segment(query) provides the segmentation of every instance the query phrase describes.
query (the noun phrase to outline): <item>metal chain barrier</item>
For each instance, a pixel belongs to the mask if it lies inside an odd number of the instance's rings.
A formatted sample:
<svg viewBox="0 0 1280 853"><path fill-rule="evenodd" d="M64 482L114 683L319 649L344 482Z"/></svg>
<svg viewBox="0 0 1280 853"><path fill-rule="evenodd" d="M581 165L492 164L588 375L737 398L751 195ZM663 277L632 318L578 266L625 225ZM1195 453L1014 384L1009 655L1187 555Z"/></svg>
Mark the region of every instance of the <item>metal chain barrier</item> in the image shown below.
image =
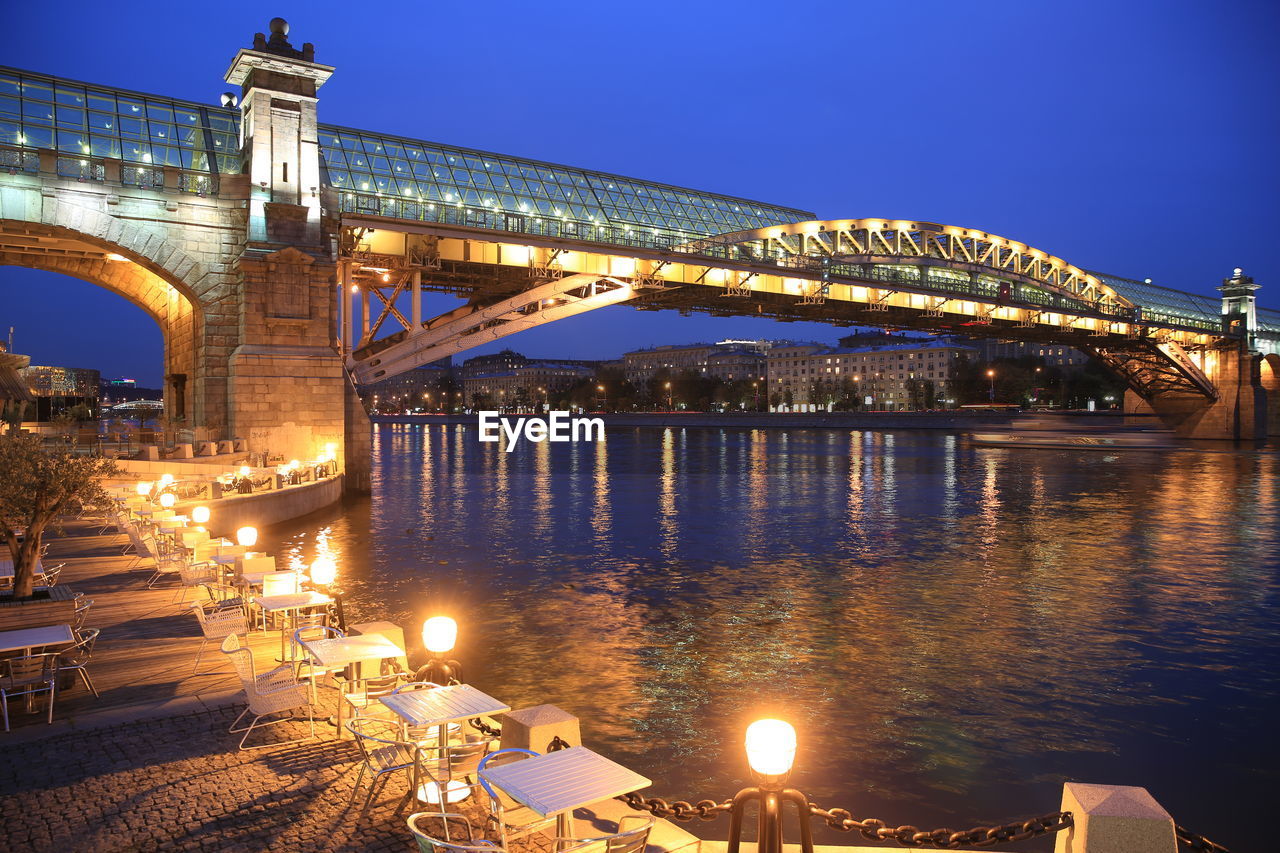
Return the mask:
<svg viewBox="0 0 1280 853"><path fill-rule="evenodd" d="M931 847L940 849L981 848L1004 843L1016 842L1066 829L1073 825L1071 812L1056 812L1023 821L988 827L977 827L958 832L944 827L925 832L909 825L890 827L882 821L872 818L860 820L853 817L849 811L842 809L825 810L810 803L810 813L824 820L830 828L844 832L857 831L865 838L878 841L893 841L902 846L915 847Z"/></svg>
<svg viewBox="0 0 1280 853"><path fill-rule="evenodd" d="M481 719L477 717L469 720L470 725L478 731L490 737L501 737L501 729L493 727L487 724Z"/></svg>
<svg viewBox="0 0 1280 853"><path fill-rule="evenodd" d="M977 827L964 831L954 831L946 828L924 831L908 825L892 827L877 819L857 820L845 809L825 810L811 803L809 807L810 814L820 818L831 828L845 832L857 830L867 839L879 841L894 841L903 846L949 849L990 847L997 844L1020 841L1066 829L1073 824L1070 812L1057 812L1024 821L991 827ZM668 802L660 798L645 798L634 792L616 798L636 810L649 812L657 817L686 821L693 819L712 820L732 809L732 801L699 800L696 804L685 801ZM1219 853L1220 848L1203 848L1209 853Z"/></svg>
<svg viewBox="0 0 1280 853"><path fill-rule="evenodd" d="M732 801L717 802L713 800L705 799L693 804L686 801L677 801L669 803L661 798L645 798L633 792L615 798L636 810L649 812L656 817L673 819L679 821L688 821L696 817L705 820L713 820L723 813L730 811L732 807Z"/></svg>
<svg viewBox="0 0 1280 853"><path fill-rule="evenodd" d="M1022 821L987 827L975 827L961 832L945 828L923 831L912 825L892 827L877 818L856 819L845 809L823 809L810 802L809 814L823 820L828 827L843 832L857 831L865 838L875 841L892 841L904 847L928 847L940 849L984 848L999 844L1017 842L1067 829L1073 825L1072 813L1060 811ZM633 792L615 798L633 809L647 812L657 817L687 822L693 819L712 820L732 810L732 800L720 802L706 799L693 803L686 801L669 802L660 798L645 798ZM1177 824L1175 830L1178 843L1197 853L1229 853L1228 849Z"/></svg>
<svg viewBox="0 0 1280 853"><path fill-rule="evenodd" d="M1175 824L1175 833L1178 843L1198 853L1230 853L1226 848L1202 836L1191 832L1181 825Z"/></svg>

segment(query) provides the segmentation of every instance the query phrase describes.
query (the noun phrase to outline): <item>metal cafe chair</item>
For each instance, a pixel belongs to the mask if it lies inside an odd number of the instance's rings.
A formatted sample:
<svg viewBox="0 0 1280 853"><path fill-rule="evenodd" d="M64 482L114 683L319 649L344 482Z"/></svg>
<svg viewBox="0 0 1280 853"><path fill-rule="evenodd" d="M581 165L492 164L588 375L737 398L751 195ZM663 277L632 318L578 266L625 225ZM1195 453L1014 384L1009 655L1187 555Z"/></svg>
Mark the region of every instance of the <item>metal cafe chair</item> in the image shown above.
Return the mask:
<svg viewBox="0 0 1280 853"><path fill-rule="evenodd" d="M625 815L618 820L618 832L611 834L586 838L554 838L553 844L558 853L625 853L643 853L647 845L648 838L655 823L655 817L647 815ZM625 824L629 821L639 821L640 825L627 829Z"/></svg>
<svg viewBox="0 0 1280 853"><path fill-rule="evenodd" d="M199 622L203 636L202 642L195 659L193 674L198 671L198 666L204 651L211 640L221 642L231 635L248 635L248 620L241 606L221 606L219 602L211 601L193 604L192 608Z"/></svg>
<svg viewBox="0 0 1280 853"><path fill-rule="evenodd" d="M66 672L77 673L96 698L100 695L93 683L87 668L91 660L92 654L101 629L93 628L80 633L77 642L70 647L57 653L57 670L59 674Z"/></svg>
<svg viewBox="0 0 1280 853"><path fill-rule="evenodd" d="M351 802L355 801L366 772L372 774L369 787L361 811L362 816L370 808L378 791L386 785L387 777L402 772L411 779L415 760L415 744L398 739L398 726L392 721L369 717L361 717L347 722L346 726L353 736L361 754L361 766L352 791Z"/></svg>
<svg viewBox="0 0 1280 853"><path fill-rule="evenodd" d="M54 653L42 653L11 658L2 661L3 667L0 671L0 708L3 712L5 731L10 731L8 708L8 699L17 696L33 698L36 693L49 692L47 723L51 723L57 688L58 655Z"/></svg>
<svg viewBox="0 0 1280 853"><path fill-rule="evenodd" d="M449 813L418 812L410 815L406 821L418 845L419 853L505 853L506 848L483 839L477 839L469 820L463 814ZM441 820L444 827L443 833L447 839L441 839L430 833L423 825L427 820ZM461 829L460 836L465 837L466 844L448 840L450 823L459 824Z"/></svg>
<svg viewBox="0 0 1280 853"><path fill-rule="evenodd" d="M554 828L557 818L542 816L484 780L484 768L526 758L538 754L530 749L518 749L508 748L484 754L476 764L474 772L466 777L466 781L455 779L444 787L444 796L440 797L441 788L437 785L434 791L439 809L433 817L441 817L447 813L452 800L456 802L474 797L476 802L484 805L486 826L492 827L493 833L498 836L500 847L506 848L511 840ZM443 827L444 840L451 841L451 831L446 820ZM419 792L419 786L415 785L412 794ZM421 812L428 816L432 812Z"/></svg>
<svg viewBox="0 0 1280 853"><path fill-rule="evenodd" d="M242 750L281 745L285 743L300 743L315 738L314 720L306 686L294 677L293 665L286 663L262 674L255 673L251 650L241 647L237 634L230 634L224 640L220 650L232 660L249 705L233 722L227 731L234 733L243 733L238 748ZM298 708L306 708L310 731L310 738L300 738L289 741L245 747L245 743L254 729L286 722L287 718L264 723L259 722L265 717L287 711L291 713ZM255 716L247 727L238 726L245 716L250 713Z"/></svg>

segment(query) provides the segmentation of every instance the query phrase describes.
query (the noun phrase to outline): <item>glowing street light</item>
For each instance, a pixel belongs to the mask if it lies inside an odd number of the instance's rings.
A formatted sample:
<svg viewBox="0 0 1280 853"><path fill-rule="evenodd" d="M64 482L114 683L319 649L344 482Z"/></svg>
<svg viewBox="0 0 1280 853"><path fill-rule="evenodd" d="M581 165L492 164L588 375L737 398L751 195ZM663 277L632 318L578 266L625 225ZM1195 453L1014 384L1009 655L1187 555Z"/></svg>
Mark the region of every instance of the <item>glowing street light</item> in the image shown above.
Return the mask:
<svg viewBox="0 0 1280 853"><path fill-rule="evenodd" d="M788 722L775 719L761 719L751 724L746 731L745 749L757 786L740 790L733 799L727 853L739 853L742 827L747 802L758 801L757 853L783 853L782 805L787 802L795 805L800 823L802 853L813 853L814 849L810 825L810 809L808 798L798 790L782 787L793 766L797 742L795 730Z"/></svg>
<svg viewBox="0 0 1280 853"><path fill-rule="evenodd" d="M149 482L138 482L135 487L136 494L140 497L148 496L152 490L153 484Z"/></svg>
<svg viewBox="0 0 1280 853"><path fill-rule="evenodd" d="M172 508L176 502L176 498L173 493L167 492L161 494L159 500L161 507L167 510Z"/></svg>
<svg viewBox="0 0 1280 853"><path fill-rule="evenodd" d="M199 526L209 522L211 515L209 507L201 505L193 508L191 514L192 521Z"/></svg>
<svg viewBox="0 0 1280 853"><path fill-rule="evenodd" d="M454 648L457 636L457 622L448 616L434 616L424 622L422 632L423 643L430 655L429 661L419 669L415 676L415 681L428 681L443 685L463 682L462 666L457 660L443 658Z"/></svg>
<svg viewBox="0 0 1280 853"><path fill-rule="evenodd" d="M240 528L236 532L236 540L238 545L248 548L252 548L256 544L258 536L258 532L256 528L252 526L245 526Z"/></svg>
<svg viewBox="0 0 1280 853"><path fill-rule="evenodd" d="M330 588L337 578L337 563L330 554L319 554L309 567L309 573L312 584L322 588L323 593L333 596L336 612L337 628L345 633L347 629L342 596Z"/></svg>
<svg viewBox="0 0 1280 853"><path fill-rule="evenodd" d="M986 373L990 383L989 396L990 401L994 402L995 398L995 392L994 381L995 371L992 369L988 369Z"/></svg>
<svg viewBox="0 0 1280 853"><path fill-rule="evenodd" d="M788 722L774 719L760 719L751 724L746 731L745 746L749 765L754 772L763 776L777 776L784 777L788 775L793 765L797 743L795 730Z"/></svg>

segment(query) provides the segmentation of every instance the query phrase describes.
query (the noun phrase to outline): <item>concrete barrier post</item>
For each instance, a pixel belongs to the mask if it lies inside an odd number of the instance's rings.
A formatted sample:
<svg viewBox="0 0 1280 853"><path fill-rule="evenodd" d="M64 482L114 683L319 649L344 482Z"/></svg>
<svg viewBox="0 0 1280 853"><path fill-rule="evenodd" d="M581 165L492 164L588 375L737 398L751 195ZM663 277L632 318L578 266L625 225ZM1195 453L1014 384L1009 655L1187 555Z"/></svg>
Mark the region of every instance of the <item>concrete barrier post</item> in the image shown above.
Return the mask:
<svg viewBox="0 0 1280 853"><path fill-rule="evenodd" d="M528 749L545 754L553 740L558 737L572 746L581 745L580 727L577 717L553 705L547 704L510 711L502 716L501 748L517 748Z"/></svg>
<svg viewBox="0 0 1280 853"><path fill-rule="evenodd" d="M1072 812L1073 826L1056 834L1055 853L1178 853L1173 820L1145 788L1078 783L1065 783L1061 810Z"/></svg>

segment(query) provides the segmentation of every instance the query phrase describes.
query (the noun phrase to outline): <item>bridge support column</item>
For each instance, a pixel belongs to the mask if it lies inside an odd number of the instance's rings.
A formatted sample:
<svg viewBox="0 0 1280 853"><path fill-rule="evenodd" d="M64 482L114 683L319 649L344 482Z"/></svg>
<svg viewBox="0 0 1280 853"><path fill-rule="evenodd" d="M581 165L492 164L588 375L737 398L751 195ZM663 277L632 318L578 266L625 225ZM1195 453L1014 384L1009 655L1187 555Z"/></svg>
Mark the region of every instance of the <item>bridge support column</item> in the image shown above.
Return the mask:
<svg viewBox="0 0 1280 853"><path fill-rule="evenodd" d="M1259 440L1268 436L1267 395L1261 381L1262 357L1248 351L1246 343L1242 341L1210 352L1206 355L1205 373L1218 390L1218 399L1212 400L1193 394L1180 395L1168 394L1146 401L1131 390L1126 392L1124 408L1126 413L1154 413L1181 438L1232 440Z"/></svg>
<svg viewBox="0 0 1280 853"><path fill-rule="evenodd" d="M422 305L421 270L415 269L412 273L411 288L411 327L408 332L412 335L420 332L422 325Z"/></svg>

